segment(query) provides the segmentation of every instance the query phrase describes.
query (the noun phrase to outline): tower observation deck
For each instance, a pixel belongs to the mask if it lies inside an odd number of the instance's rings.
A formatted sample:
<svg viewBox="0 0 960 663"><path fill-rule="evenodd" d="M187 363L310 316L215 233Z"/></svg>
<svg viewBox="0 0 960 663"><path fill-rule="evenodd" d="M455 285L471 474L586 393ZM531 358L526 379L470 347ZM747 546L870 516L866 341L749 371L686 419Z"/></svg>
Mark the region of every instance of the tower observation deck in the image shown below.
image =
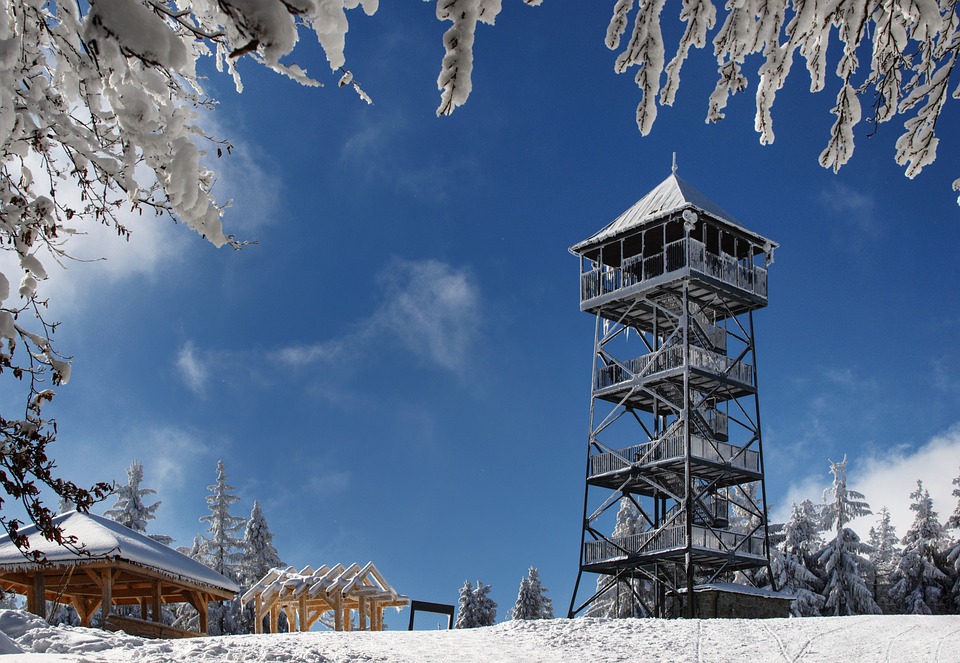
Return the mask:
<svg viewBox="0 0 960 663"><path fill-rule="evenodd" d="M569 613L572 617L614 597L631 605L627 614L658 616L693 615L692 595L695 584L730 581L736 572L769 566L766 505L753 321L753 312L767 305L767 270L777 244L747 229L674 173L611 223L569 250L580 258L580 308L596 317L582 532L579 570ZM582 582L585 572L599 575L595 587Z"/></svg>

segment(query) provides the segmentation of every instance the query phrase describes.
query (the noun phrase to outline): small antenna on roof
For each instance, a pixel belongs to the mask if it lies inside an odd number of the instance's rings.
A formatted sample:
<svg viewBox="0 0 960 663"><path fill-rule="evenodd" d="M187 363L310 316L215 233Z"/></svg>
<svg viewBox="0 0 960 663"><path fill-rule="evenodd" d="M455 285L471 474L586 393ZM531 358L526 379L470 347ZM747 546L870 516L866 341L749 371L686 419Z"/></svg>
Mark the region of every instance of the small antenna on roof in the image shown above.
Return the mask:
<svg viewBox="0 0 960 663"><path fill-rule="evenodd" d="M676 152L673 152L672 165L672 173L676 175L678 169L677 165Z"/></svg>

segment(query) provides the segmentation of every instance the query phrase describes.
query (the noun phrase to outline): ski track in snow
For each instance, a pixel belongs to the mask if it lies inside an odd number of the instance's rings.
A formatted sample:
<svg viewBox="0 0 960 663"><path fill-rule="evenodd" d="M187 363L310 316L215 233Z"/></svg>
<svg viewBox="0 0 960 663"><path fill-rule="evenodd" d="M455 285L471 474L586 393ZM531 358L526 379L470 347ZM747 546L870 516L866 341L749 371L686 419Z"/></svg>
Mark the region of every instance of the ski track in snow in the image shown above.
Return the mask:
<svg viewBox="0 0 960 663"><path fill-rule="evenodd" d="M937 646L935 658L935 663L941 663L941 652L943 647L943 643L950 637L960 634L960 628L945 635L939 639ZM955 644L953 652L954 654L960 647L960 638L958 638L958 642Z"/></svg>
<svg viewBox="0 0 960 663"><path fill-rule="evenodd" d="M887 644L885 659L888 663L892 661L891 654L892 649L895 643L899 642L902 636L916 629L918 625L913 625L889 638Z"/></svg>

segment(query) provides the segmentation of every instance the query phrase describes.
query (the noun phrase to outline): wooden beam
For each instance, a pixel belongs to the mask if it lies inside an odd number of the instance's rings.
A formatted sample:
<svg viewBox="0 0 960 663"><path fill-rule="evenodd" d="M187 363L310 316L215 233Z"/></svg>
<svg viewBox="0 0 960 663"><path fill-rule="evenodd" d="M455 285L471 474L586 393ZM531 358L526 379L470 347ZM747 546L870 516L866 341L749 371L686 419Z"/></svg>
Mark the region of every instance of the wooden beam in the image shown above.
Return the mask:
<svg viewBox="0 0 960 663"><path fill-rule="evenodd" d="M108 617L112 611L113 571L111 568L104 568L101 572L102 583L101 606L102 623L106 623Z"/></svg>
<svg viewBox="0 0 960 663"><path fill-rule="evenodd" d="M199 592L196 592L198 603L198 630L204 634L208 634L209 630L208 616L209 612L208 597Z"/></svg>
<svg viewBox="0 0 960 663"><path fill-rule="evenodd" d="M304 632L309 630L308 618L307 597L306 593L302 593L299 598L299 607L298 611L299 627L299 631Z"/></svg>
<svg viewBox="0 0 960 663"><path fill-rule="evenodd" d="M270 623L271 633L279 633L279 618L280 610L279 605L275 604L270 608L270 613L271 621Z"/></svg>
<svg viewBox="0 0 960 663"><path fill-rule="evenodd" d="M258 593L254 598L254 625L256 634L263 634L263 617L261 609L262 605L262 595Z"/></svg>
<svg viewBox="0 0 960 663"><path fill-rule="evenodd" d="M162 622L162 584L160 580L154 580L153 584L152 601L152 620L155 622Z"/></svg>
<svg viewBox="0 0 960 663"><path fill-rule="evenodd" d="M39 616L46 620L45 587L45 581L43 573L40 569L33 574L31 591L28 595L28 611Z"/></svg>

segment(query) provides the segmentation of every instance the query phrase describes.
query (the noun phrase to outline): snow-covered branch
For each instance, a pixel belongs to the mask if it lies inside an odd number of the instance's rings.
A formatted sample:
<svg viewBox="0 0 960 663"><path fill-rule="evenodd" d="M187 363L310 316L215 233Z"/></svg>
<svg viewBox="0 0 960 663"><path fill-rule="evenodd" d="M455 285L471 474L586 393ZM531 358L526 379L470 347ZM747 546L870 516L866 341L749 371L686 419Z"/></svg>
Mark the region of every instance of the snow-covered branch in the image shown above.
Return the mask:
<svg viewBox="0 0 960 663"><path fill-rule="evenodd" d="M954 0L728 0L712 43L719 77L708 104L707 121L722 120L728 98L748 87L749 56L760 52L764 56L757 68L756 127L763 145L774 141L772 107L798 53L804 58L812 92L824 91L828 86L828 49L835 35L843 46L834 73L839 83L837 102L831 112L837 116L819 163L835 170L847 162L854 150L854 129L861 118L862 95L872 100L865 105L873 110L868 122L885 122L897 115L904 116L904 130L897 142L896 160L911 179L936 158L936 123L946 101L960 43L960 20ZM632 0L616 0L606 39L609 48L618 49L633 10L633 36L617 56L615 68L619 73L638 65L637 81L641 88L641 103L636 117L641 134L648 134L657 112L651 100L659 90L661 105L672 105L680 82L680 71L692 47L705 48L708 33L718 22L717 8L708 0L683 0L678 19L686 25L675 54L662 75L661 15L663 0L639 0L635 9ZM860 68L859 54L870 51L869 70ZM950 96L960 99L960 86ZM952 185L960 191L960 178Z"/></svg>

